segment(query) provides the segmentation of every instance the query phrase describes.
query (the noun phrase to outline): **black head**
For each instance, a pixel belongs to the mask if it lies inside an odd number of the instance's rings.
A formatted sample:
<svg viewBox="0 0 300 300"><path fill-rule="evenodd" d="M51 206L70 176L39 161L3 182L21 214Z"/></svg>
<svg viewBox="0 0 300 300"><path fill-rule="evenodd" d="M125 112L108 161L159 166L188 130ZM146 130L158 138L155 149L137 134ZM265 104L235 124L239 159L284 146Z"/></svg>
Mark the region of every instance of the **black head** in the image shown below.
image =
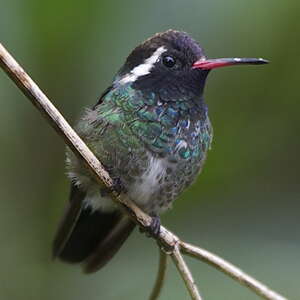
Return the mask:
<svg viewBox="0 0 300 300"><path fill-rule="evenodd" d="M201 97L207 75L212 68L240 63L265 63L265 61L258 59L222 59L208 60L199 44L186 33L173 30L169 30L165 32L156 34L135 48L128 57L124 65L117 75L115 83L120 84L131 83L133 87L144 92L153 92L159 94L160 98L166 101L182 99L194 97Z"/></svg>

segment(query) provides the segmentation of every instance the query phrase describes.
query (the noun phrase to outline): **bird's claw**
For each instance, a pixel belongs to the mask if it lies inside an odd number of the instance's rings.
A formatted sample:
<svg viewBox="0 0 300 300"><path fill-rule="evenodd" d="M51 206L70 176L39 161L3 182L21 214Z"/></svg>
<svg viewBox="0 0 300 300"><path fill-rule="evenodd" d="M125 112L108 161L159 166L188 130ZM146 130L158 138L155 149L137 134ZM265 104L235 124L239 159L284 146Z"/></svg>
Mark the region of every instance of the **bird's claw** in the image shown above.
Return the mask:
<svg viewBox="0 0 300 300"><path fill-rule="evenodd" d="M121 180L118 176L117 178L113 178L112 190L116 192L119 196L122 192L126 192L126 189ZM107 188L101 188L100 191L102 197L104 197L108 195L111 191Z"/></svg>
<svg viewBox="0 0 300 300"><path fill-rule="evenodd" d="M124 193L122 192L126 192L126 189L121 180L118 176L117 178L114 178L113 181L113 190L117 192L119 194Z"/></svg>
<svg viewBox="0 0 300 300"><path fill-rule="evenodd" d="M161 224L160 217L158 216L152 216L152 220L150 225L145 229L140 228L140 231L144 233L145 232L147 237L151 237L156 238L159 236L160 232L160 228Z"/></svg>

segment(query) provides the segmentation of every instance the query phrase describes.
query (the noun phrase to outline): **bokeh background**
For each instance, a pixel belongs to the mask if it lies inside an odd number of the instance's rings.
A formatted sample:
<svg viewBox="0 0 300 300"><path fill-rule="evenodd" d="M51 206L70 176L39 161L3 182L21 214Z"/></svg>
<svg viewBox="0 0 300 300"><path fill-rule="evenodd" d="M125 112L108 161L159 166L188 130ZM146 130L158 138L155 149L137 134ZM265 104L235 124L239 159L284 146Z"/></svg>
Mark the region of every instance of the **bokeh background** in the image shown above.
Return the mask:
<svg viewBox="0 0 300 300"><path fill-rule="evenodd" d="M0 40L31 75L71 123L76 120L84 108L94 104L133 47L156 32L172 28L187 31L204 46L208 57L228 57L232 56L265 57L273 63L266 66L235 67L216 70L209 76L206 94L215 135L213 146L203 172L195 184L178 199L173 209L163 216L163 224L185 239L219 254L292 300L300 298L299 174L300 160L299 126L300 104L299 98L300 2L289 0L249 1L227 0L201 1L197 0L147 1L77 1L0 0ZM158 256L156 245L136 231L109 265L97 274L85 276L78 267L51 261L51 241L68 195L69 189L64 167L64 143L4 73L0 71L0 191L0 299L67 299L147 299L155 277ZM187 259L205 299L240 300L260 299L245 288L205 264ZM170 263L167 282L161 299L190 299L174 267Z"/></svg>

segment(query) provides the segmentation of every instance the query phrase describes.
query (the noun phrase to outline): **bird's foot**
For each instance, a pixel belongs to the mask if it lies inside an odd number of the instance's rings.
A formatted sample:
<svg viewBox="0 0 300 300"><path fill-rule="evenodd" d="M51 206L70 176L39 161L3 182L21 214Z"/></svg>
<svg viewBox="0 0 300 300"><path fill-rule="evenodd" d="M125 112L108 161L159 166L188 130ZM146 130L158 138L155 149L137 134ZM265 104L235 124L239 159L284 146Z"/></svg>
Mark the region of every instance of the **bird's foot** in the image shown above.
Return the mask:
<svg viewBox="0 0 300 300"><path fill-rule="evenodd" d="M154 237L157 238L159 236L160 232L161 223L160 218L159 216L153 216L152 219L151 223L149 227L149 234Z"/></svg>
<svg viewBox="0 0 300 300"><path fill-rule="evenodd" d="M160 233L160 229L161 225L160 217L156 215L157 216L152 216L152 220L150 225L145 229L144 228L140 228L140 232L144 233L145 232L147 237L151 237L156 238L158 237Z"/></svg>
<svg viewBox="0 0 300 300"><path fill-rule="evenodd" d="M112 189L113 190L119 195L126 192L126 189L121 180L118 176L117 178L113 178L113 182ZM110 191L108 188L101 188L100 191L102 197L109 195Z"/></svg>
<svg viewBox="0 0 300 300"><path fill-rule="evenodd" d="M113 181L113 190L117 192L118 194L125 193L127 191L120 178L118 177L116 178L114 178Z"/></svg>

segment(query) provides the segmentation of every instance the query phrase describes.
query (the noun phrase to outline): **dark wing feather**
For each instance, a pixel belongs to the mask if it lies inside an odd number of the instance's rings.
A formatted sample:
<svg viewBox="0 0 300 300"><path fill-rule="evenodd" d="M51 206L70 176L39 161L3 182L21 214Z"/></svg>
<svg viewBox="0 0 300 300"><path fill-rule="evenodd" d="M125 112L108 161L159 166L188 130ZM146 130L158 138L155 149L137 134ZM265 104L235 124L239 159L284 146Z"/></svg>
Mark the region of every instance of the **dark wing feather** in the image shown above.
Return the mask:
<svg viewBox="0 0 300 300"><path fill-rule="evenodd" d="M83 200L86 194L77 187L73 185L71 187L70 201L65 214L59 227L53 243L53 256L58 257L63 260L70 263L75 263L84 262L84 268L87 273L93 272L99 269L107 263L116 253L125 241L136 225L126 216L117 210L110 212L95 211L90 208L83 205Z"/></svg>
<svg viewBox="0 0 300 300"><path fill-rule="evenodd" d="M63 218L62 218L56 233L53 243L53 257L55 258L59 256L63 250L71 235L78 220L82 210L82 202L86 194L80 190L76 186L72 184L70 194L70 200L67 204Z"/></svg>
<svg viewBox="0 0 300 300"><path fill-rule="evenodd" d="M85 273L91 273L96 271L103 267L117 252L126 240L135 227L136 225L129 217L120 215L119 220L114 225L105 237L99 243L97 247L93 252L84 262L84 269Z"/></svg>
<svg viewBox="0 0 300 300"><path fill-rule="evenodd" d="M99 98L99 99L95 105L93 106L93 110L94 109L103 102L103 98L111 91L113 87L111 86L109 86L101 95Z"/></svg>

